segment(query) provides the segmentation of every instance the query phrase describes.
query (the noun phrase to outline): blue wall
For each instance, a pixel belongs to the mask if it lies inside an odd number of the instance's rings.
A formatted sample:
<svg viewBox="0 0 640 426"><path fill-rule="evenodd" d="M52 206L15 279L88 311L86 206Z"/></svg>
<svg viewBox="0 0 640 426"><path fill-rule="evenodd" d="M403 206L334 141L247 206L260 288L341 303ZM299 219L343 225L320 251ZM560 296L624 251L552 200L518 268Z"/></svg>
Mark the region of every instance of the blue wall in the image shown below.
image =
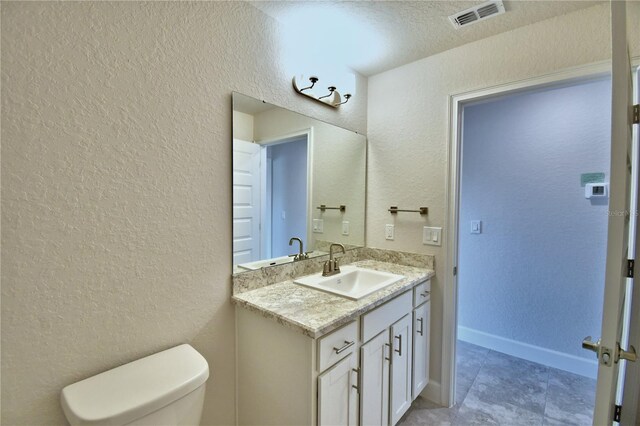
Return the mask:
<svg viewBox="0 0 640 426"><path fill-rule="evenodd" d="M459 271L459 318L460 334L503 338L582 358L595 359L592 353L581 349L581 341L586 335L599 336L602 311L608 211L607 203L593 203L584 197L584 189L580 184L580 173L605 172L609 178L610 120L610 80L606 79L576 85L514 95L464 107L461 193ZM482 234L470 234L470 220L482 220Z"/></svg>
<svg viewBox="0 0 640 426"><path fill-rule="evenodd" d="M272 252L270 257L277 257L297 253L298 247L297 243L290 247L288 243L291 237L300 237L307 247L307 225L306 221L307 215L307 142L305 136L302 140L269 146L267 155L271 162L271 208L272 212L271 229Z"/></svg>

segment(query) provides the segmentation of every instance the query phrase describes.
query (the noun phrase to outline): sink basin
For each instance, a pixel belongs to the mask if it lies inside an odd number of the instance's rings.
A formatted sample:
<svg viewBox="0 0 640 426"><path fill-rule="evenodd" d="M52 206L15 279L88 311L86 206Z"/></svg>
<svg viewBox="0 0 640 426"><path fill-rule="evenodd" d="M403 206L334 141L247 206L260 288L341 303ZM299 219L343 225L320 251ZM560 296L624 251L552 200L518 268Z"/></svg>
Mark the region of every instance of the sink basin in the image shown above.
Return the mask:
<svg viewBox="0 0 640 426"><path fill-rule="evenodd" d="M354 300L360 299L395 283L404 278L404 276L350 265L341 267L341 273L328 277L323 277L321 273L299 278L293 281L297 284L331 293Z"/></svg>
<svg viewBox="0 0 640 426"><path fill-rule="evenodd" d="M289 256L283 256L279 257L240 264L236 265L242 269L251 270L256 270L265 267L279 265L293 262L293 257ZM316 250L308 253L310 258L328 254L327 252Z"/></svg>
<svg viewBox="0 0 640 426"><path fill-rule="evenodd" d="M236 265L239 267L248 270L256 270L268 266L280 265L281 264L293 262L293 258L288 256L283 256L281 257L273 258L240 264Z"/></svg>

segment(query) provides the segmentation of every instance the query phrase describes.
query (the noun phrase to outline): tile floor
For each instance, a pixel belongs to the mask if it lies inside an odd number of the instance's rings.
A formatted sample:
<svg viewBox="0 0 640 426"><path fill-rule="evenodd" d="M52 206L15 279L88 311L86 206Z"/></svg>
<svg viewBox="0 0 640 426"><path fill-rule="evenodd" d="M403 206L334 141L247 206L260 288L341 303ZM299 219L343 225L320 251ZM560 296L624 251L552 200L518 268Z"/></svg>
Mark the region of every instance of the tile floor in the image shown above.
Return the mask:
<svg viewBox="0 0 640 426"><path fill-rule="evenodd" d="M464 342L458 340L457 351L457 373L456 404L451 408L444 408L419 397L398 424L402 426L433 425L503 425L508 426L531 425L591 425L595 394L595 380L545 366Z"/></svg>

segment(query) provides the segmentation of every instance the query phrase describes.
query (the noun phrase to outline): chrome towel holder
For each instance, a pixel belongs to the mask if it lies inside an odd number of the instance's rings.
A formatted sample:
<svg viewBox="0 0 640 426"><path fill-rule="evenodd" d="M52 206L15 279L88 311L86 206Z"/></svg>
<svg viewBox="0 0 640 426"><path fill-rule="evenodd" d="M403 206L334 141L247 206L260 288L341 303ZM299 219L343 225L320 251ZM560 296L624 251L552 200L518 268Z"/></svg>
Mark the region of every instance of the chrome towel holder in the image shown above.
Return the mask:
<svg viewBox="0 0 640 426"><path fill-rule="evenodd" d="M341 205L337 207L329 207L323 204L316 208L323 212L326 210L340 210L341 212L345 212L346 210L346 205Z"/></svg>
<svg viewBox="0 0 640 426"><path fill-rule="evenodd" d="M428 215L428 207L419 207L419 209L415 210L404 209L400 209L396 206L392 206L387 210L392 214L396 214L399 212L407 212L418 213L421 215Z"/></svg>

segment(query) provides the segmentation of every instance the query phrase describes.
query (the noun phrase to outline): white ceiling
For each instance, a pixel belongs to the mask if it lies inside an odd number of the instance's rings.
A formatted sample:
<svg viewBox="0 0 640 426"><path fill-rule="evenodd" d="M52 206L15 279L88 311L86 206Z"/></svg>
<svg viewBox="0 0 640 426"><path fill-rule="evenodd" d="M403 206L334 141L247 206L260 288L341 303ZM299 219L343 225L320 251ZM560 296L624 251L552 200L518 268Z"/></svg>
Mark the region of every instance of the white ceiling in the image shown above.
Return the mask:
<svg viewBox="0 0 640 426"><path fill-rule="evenodd" d="M464 44L557 16L599 4L604 1L570 1L558 0L504 1L506 13L461 29L455 30L447 16L484 2L484 1L299 1L250 1L252 5L282 23L283 27L292 29L286 37L298 40L297 51L301 52L306 44L314 56L331 57L341 65L346 65L366 76L373 75Z"/></svg>

